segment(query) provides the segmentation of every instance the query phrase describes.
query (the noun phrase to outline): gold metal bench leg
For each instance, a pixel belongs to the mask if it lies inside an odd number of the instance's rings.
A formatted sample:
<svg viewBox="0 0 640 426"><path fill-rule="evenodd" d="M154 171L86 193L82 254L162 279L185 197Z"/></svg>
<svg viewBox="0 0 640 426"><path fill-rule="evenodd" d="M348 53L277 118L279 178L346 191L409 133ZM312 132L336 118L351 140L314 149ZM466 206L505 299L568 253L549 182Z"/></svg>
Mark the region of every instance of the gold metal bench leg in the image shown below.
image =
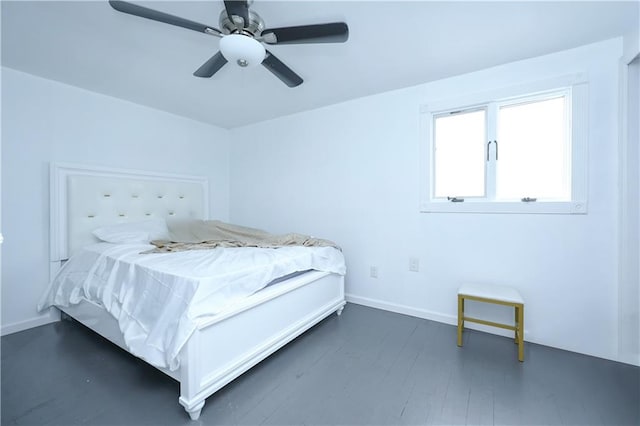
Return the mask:
<svg viewBox="0 0 640 426"><path fill-rule="evenodd" d="M518 334L518 330L519 310L518 305L514 305L514 314L515 312L514 319L515 324L514 337L514 343L517 344L519 343Z"/></svg>
<svg viewBox="0 0 640 426"><path fill-rule="evenodd" d="M458 318L457 343L459 347L463 346L463 333L465 320L490 326L502 328L514 331L514 343L518 345L518 361L524 362L524 304L515 302L472 295L458 294ZM508 306L514 308L514 313L515 325L511 325L469 317L465 317L464 306L466 298L471 300Z"/></svg>
<svg viewBox="0 0 640 426"><path fill-rule="evenodd" d="M464 299L462 295L458 295L458 318L457 341L457 345L461 347L463 345L462 340L462 336L464 325Z"/></svg>
<svg viewBox="0 0 640 426"><path fill-rule="evenodd" d="M519 304L516 310L518 317L517 326L518 348L518 358L520 362L524 362L524 304Z"/></svg>

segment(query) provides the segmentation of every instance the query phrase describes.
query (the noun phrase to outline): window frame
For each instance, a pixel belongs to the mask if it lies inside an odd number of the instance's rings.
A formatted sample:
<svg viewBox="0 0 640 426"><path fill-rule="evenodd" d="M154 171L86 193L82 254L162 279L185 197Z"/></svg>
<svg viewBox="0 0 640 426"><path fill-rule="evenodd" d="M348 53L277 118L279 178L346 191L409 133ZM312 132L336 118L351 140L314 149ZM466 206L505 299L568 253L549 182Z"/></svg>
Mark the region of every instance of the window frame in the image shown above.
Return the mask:
<svg viewBox="0 0 640 426"><path fill-rule="evenodd" d="M420 106L419 156L420 162L420 212L469 213L529 213L552 214L587 214L587 163L588 87L586 73L576 73L531 83L508 87L480 93L471 94L464 97L434 102ZM434 141L433 122L434 118L448 112L485 108L498 108L502 105L515 104L522 100L542 99L561 92L568 93L569 101L567 105L570 121L570 159L571 165L570 180L570 201L550 201L540 200L533 202L510 201L482 198L465 198L463 202L452 202L445 198L435 198L434 177ZM495 188L490 188L495 182L486 181L486 189L487 196L495 197ZM492 122L487 115L487 132L496 132L488 127L496 127L497 121ZM495 167L495 161L489 161L485 168Z"/></svg>

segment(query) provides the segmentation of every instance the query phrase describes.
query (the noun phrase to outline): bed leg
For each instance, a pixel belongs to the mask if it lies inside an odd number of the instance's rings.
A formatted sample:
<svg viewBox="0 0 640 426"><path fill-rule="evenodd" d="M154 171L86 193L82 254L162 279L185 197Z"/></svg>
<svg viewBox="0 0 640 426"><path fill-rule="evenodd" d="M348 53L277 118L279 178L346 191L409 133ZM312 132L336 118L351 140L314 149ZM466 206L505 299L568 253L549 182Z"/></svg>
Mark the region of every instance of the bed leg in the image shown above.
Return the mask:
<svg viewBox="0 0 640 426"><path fill-rule="evenodd" d="M205 404L205 400L201 401L194 405L190 405L185 402L180 397L179 401L181 405L185 408L185 410L193 421L197 420L200 416L201 412L202 409Z"/></svg>
<svg viewBox="0 0 640 426"><path fill-rule="evenodd" d="M344 306L341 306L336 312L337 316L341 316L343 309L344 311Z"/></svg>
<svg viewBox="0 0 640 426"><path fill-rule="evenodd" d="M197 420L200 416L203 407L205 403L205 401L203 401L190 409L185 408L190 417L193 421Z"/></svg>

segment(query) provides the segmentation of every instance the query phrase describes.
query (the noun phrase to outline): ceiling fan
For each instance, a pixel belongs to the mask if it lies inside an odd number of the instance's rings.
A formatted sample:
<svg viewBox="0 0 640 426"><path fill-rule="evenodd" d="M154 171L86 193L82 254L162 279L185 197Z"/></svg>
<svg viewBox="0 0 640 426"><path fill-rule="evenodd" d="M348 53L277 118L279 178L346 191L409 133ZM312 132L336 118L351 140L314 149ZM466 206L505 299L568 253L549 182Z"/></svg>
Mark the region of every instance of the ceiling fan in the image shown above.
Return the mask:
<svg viewBox="0 0 640 426"><path fill-rule="evenodd" d="M263 43L269 45L346 42L348 38L348 25L343 22L275 28L266 28L261 17L249 7L253 0L224 0L225 9L220 14L219 23L220 29L124 1L109 0L109 4L117 11L197 31L220 38L220 50L194 72L194 76L206 78L211 77L229 61L241 67L249 67L261 64L289 87L296 87L302 83L303 79L265 48Z"/></svg>

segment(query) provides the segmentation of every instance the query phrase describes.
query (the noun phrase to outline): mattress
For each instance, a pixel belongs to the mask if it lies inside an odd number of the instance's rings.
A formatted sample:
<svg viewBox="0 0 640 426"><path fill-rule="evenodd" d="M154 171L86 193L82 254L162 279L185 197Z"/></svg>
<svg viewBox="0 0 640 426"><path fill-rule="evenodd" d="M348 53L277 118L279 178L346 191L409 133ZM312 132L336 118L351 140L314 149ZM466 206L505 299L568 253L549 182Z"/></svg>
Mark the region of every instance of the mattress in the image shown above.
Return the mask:
<svg viewBox="0 0 640 426"><path fill-rule="evenodd" d="M100 305L117 320L128 350L153 365L174 370L179 367L179 352L198 325L260 290L272 282L297 272L315 270L344 275L346 270L344 258L340 250L330 247L226 248L166 253L140 254L154 247L147 244L119 244L99 243L83 248L66 263L45 291L38 306L39 311L52 306L65 307L87 300Z"/></svg>

